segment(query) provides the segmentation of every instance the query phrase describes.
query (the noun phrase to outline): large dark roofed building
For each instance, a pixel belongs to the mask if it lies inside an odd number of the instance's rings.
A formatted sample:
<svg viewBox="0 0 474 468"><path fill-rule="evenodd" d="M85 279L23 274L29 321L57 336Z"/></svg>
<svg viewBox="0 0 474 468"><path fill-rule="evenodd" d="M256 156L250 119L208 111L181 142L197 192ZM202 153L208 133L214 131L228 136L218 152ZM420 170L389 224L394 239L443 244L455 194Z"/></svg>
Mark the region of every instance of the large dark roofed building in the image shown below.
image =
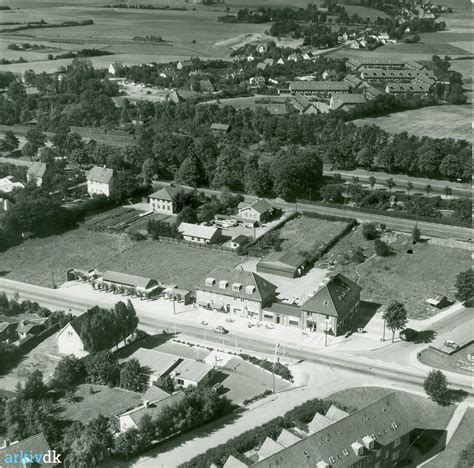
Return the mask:
<svg viewBox="0 0 474 468"><path fill-rule="evenodd" d="M329 96L337 92L344 92L348 93L350 89L350 85L346 82L342 81L292 81L289 86L289 89L292 94L297 93L305 95Z"/></svg>
<svg viewBox="0 0 474 468"><path fill-rule="evenodd" d="M299 254L287 251L282 251L278 252L273 252L263 259L257 264L257 272L293 278L300 276L304 272L306 264L306 259Z"/></svg>

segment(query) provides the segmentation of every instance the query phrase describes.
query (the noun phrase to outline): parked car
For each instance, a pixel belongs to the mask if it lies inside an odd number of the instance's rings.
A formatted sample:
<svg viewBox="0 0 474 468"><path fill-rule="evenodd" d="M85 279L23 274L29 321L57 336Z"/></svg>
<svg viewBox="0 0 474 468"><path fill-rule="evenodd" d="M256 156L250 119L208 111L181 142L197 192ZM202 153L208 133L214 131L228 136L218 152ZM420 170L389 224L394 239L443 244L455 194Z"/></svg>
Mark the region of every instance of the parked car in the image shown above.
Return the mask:
<svg viewBox="0 0 474 468"><path fill-rule="evenodd" d="M456 349L460 346L452 340L446 340L444 343L445 346L452 349Z"/></svg>
<svg viewBox="0 0 474 468"><path fill-rule="evenodd" d="M224 334L229 333L227 332L229 331L222 326L218 326L213 329L214 334L215 333Z"/></svg>
<svg viewBox="0 0 474 468"><path fill-rule="evenodd" d="M353 332L350 330L349 330L343 335L347 338L351 336Z"/></svg>

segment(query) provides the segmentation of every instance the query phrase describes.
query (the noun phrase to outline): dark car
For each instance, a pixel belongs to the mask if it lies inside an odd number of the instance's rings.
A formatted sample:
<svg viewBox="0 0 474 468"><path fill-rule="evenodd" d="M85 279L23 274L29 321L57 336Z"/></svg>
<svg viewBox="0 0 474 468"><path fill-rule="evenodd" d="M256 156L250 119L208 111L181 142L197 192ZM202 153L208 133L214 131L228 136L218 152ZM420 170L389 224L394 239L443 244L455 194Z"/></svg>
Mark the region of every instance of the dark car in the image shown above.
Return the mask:
<svg viewBox="0 0 474 468"><path fill-rule="evenodd" d="M222 326L218 326L213 329L213 330L214 333L223 334L229 333L227 332L229 331Z"/></svg>
<svg viewBox="0 0 474 468"><path fill-rule="evenodd" d="M415 330L410 328L405 328L407 329L402 330L399 335L402 340L407 341L414 341L418 334L419 333Z"/></svg>

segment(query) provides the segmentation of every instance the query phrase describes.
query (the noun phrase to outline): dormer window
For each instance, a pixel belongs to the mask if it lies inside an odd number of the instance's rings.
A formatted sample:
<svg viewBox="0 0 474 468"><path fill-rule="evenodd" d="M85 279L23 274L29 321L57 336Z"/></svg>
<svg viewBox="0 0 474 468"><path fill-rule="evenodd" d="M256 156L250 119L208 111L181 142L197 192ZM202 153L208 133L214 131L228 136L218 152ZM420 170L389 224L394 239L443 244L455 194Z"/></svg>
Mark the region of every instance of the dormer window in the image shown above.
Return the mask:
<svg viewBox="0 0 474 468"><path fill-rule="evenodd" d="M363 455L364 446L360 443L360 442L356 441L352 443L351 446L354 452L357 456L359 456Z"/></svg>
<svg viewBox="0 0 474 468"><path fill-rule="evenodd" d="M224 280L220 280L222 281L219 281L219 288L222 289L226 289L228 285L228 281Z"/></svg>
<svg viewBox="0 0 474 468"><path fill-rule="evenodd" d="M210 277L208 279L207 277L205 282L206 286L212 286L214 285L216 280L214 278Z"/></svg>
<svg viewBox="0 0 474 468"><path fill-rule="evenodd" d="M252 295L250 294L254 294L255 290L255 286L249 285L247 287L246 285L245 291L246 293Z"/></svg>
<svg viewBox="0 0 474 468"><path fill-rule="evenodd" d="M232 288L232 290L236 292L240 292L240 291L242 287L243 286L239 283L233 283Z"/></svg>

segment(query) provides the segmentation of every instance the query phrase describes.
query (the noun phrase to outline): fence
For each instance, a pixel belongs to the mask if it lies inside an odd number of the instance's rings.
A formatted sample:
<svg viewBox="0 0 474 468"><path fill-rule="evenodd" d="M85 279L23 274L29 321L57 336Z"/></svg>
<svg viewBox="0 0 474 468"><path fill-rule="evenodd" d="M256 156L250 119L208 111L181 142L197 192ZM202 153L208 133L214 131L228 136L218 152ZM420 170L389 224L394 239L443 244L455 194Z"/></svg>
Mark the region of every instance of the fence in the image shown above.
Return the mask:
<svg viewBox="0 0 474 468"><path fill-rule="evenodd" d="M218 250L228 252L236 253L236 250L229 247L225 247L220 245L214 244L205 244L197 243L180 239L171 238L167 237L159 236L154 240L177 244L183 244L190 247L198 248L202 249Z"/></svg>
<svg viewBox="0 0 474 468"><path fill-rule="evenodd" d="M418 216L403 212L380 210L372 208L365 208L350 206L347 210L363 213L368 213L401 219L416 220L429 223L471 228L472 224L468 222L464 222L455 220L448 220L441 218L433 218L422 216ZM339 204L329 203L325 203L303 199L297 199L297 203L308 204L321 207L343 209L343 207Z"/></svg>

